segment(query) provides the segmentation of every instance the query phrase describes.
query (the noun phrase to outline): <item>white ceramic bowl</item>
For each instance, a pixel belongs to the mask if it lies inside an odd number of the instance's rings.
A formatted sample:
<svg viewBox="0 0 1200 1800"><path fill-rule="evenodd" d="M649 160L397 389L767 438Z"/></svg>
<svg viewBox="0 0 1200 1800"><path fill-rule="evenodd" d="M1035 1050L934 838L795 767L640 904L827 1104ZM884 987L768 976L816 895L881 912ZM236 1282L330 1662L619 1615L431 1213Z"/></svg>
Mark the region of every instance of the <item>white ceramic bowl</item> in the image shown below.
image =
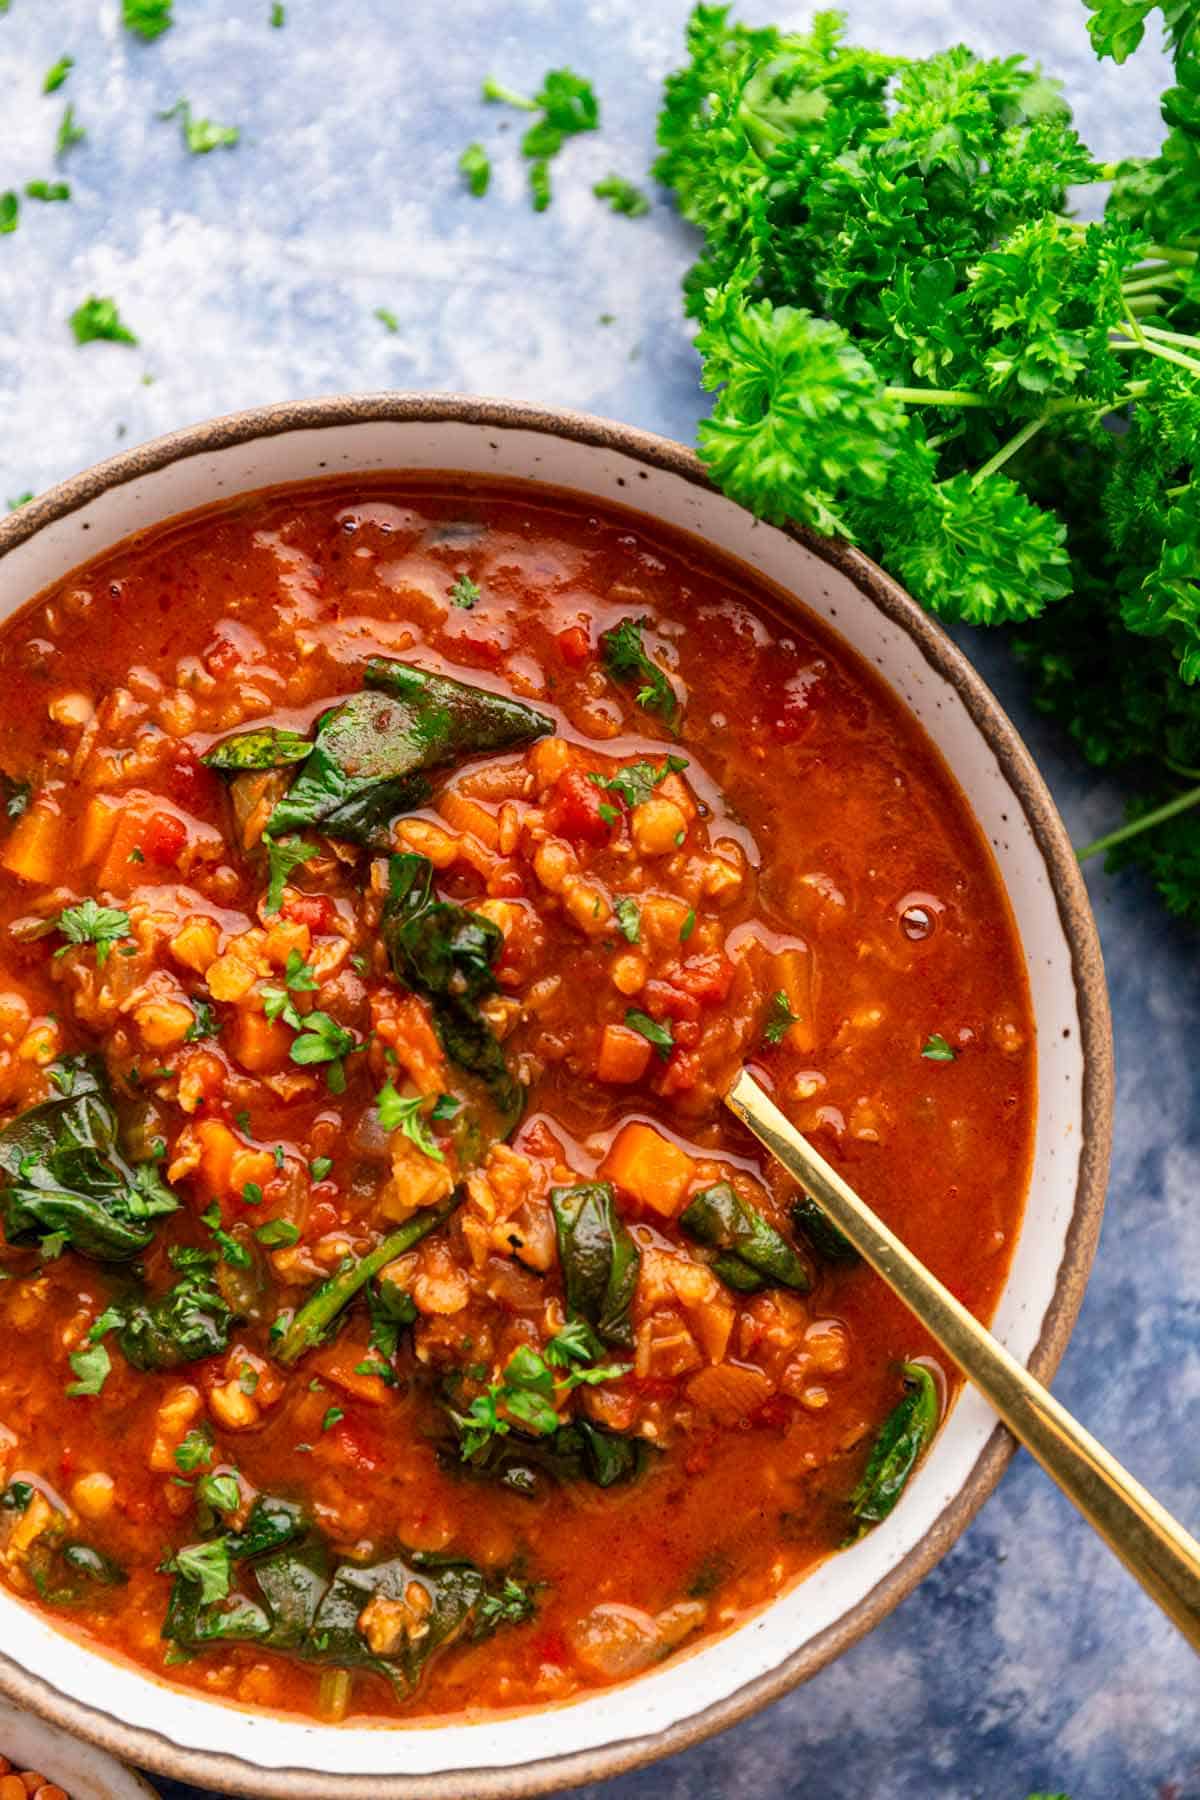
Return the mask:
<svg viewBox="0 0 1200 1800"><path fill-rule="evenodd" d="M943 633L888 577L855 551L760 523L711 488L694 458L679 446L591 418L468 399L383 395L278 406L191 428L111 460L24 507L0 526L0 617L128 535L187 511L264 486L356 472L437 470L553 484L608 504L630 506L738 559L817 615L878 670L943 754L993 848L1027 956L1039 1042L1037 1137L1029 1206L994 1325L1001 1339L1045 1381L1055 1370L1077 1310L1099 1227L1111 1127L1111 1047L1101 959L1087 900L1065 832L1029 755L988 690ZM1013 1444L977 1396L961 1397L895 1514L853 1548L836 1556L733 1633L632 1682L537 1714L424 1729L334 1728L234 1709L167 1686L84 1647L0 1589L0 1689L132 1761L242 1795L287 1796L289 1800L404 1800L524 1795L592 1779L673 1751L735 1720L815 1671L884 1616L944 1553L995 1485Z"/></svg>

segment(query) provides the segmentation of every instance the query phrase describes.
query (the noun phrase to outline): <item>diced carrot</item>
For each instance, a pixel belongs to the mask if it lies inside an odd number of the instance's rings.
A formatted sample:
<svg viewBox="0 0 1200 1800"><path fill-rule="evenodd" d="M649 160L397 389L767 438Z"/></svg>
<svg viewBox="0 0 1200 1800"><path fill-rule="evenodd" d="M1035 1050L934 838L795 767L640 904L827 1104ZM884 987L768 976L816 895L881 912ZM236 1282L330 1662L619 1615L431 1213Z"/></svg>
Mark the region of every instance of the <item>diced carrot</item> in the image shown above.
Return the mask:
<svg viewBox="0 0 1200 1800"><path fill-rule="evenodd" d="M86 865L94 862L106 852L118 819L120 803L115 796L103 794L93 795L89 801L84 814L78 849L80 863Z"/></svg>
<svg viewBox="0 0 1200 1800"><path fill-rule="evenodd" d="M651 1046L645 1037L623 1025L609 1024L604 1028L596 1069L597 1079L614 1084L624 1084L638 1081L645 1073L651 1053Z"/></svg>
<svg viewBox="0 0 1200 1800"><path fill-rule="evenodd" d="M642 1205L666 1217L673 1217L680 1211L694 1168L693 1159L650 1125L636 1121L625 1126L611 1145L600 1172Z"/></svg>
<svg viewBox="0 0 1200 1800"><path fill-rule="evenodd" d="M271 1021L262 1014L239 1008L231 1035L230 1050L233 1057L243 1068L253 1072L277 1071L287 1064L293 1033L282 1019Z"/></svg>
<svg viewBox="0 0 1200 1800"><path fill-rule="evenodd" d="M773 1393L773 1384L763 1371L755 1367L726 1362L697 1371L686 1384L687 1397L696 1405L706 1410L722 1425L732 1426L753 1415Z"/></svg>
<svg viewBox="0 0 1200 1800"><path fill-rule="evenodd" d="M11 873L26 881L44 884L53 880L59 864L61 842L64 822L60 814L47 804L31 806L18 821L7 841L0 863Z"/></svg>
<svg viewBox="0 0 1200 1800"><path fill-rule="evenodd" d="M795 947L780 952L775 961L776 977L779 989L785 993L794 1022L789 1026L783 1040L789 1049L797 1053L810 1053L815 1049L816 1040L813 995L813 974L812 959L806 948Z"/></svg>
<svg viewBox="0 0 1200 1800"><path fill-rule="evenodd" d="M231 1191L231 1170L234 1153L239 1148L237 1140L229 1127L217 1120L204 1120L195 1128L201 1144L200 1170L209 1189L219 1195Z"/></svg>
<svg viewBox="0 0 1200 1800"><path fill-rule="evenodd" d="M134 802L123 806L103 860L97 872L96 883L99 890L118 894L125 893L145 878L145 854L141 842L147 826L146 813L142 806Z"/></svg>
<svg viewBox="0 0 1200 1800"><path fill-rule="evenodd" d="M556 640L559 651L564 661L571 667L580 667L587 661L591 653L591 642L587 632L580 624L563 629L557 635Z"/></svg>
<svg viewBox="0 0 1200 1800"><path fill-rule="evenodd" d="M308 926L312 932L319 933L329 932L336 915L333 903L326 895L293 894L284 899L282 911L288 918Z"/></svg>

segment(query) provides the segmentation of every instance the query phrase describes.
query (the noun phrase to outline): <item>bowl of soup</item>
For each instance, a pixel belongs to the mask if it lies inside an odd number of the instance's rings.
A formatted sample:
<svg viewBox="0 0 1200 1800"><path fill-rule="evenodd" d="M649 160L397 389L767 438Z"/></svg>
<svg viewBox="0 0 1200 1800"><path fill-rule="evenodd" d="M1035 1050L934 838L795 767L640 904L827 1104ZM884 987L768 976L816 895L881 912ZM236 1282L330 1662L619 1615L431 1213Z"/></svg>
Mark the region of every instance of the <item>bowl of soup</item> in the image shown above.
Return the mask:
<svg viewBox="0 0 1200 1800"><path fill-rule="evenodd" d="M174 434L71 480L0 524L0 1274L0 1690L141 1765L248 1796L529 1795L636 1765L723 1727L813 1673L883 1617L951 1544L998 1480L1013 1445L910 1317L721 1105L743 1064L940 1276L1045 1381L1058 1363L1079 1304L1100 1221L1112 1104L1108 1015L1096 933L1066 835L1027 750L969 663L894 582L851 548L759 523L712 488L687 450L604 421L487 401L390 395L269 408Z"/></svg>

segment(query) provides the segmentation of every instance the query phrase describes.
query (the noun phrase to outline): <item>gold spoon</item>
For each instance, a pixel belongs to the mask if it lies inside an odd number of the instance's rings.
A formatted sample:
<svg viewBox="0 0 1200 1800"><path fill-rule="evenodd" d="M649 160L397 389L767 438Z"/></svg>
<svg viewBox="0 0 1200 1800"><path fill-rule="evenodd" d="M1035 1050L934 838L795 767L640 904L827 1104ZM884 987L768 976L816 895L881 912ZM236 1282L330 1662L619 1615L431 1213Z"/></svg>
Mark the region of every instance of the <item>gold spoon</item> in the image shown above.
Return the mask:
<svg viewBox="0 0 1200 1800"><path fill-rule="evenodd" d="M1046 1390L906 1247L797 1130L744 1068L724 1097L727 1105L819 1204L834 1225L896 1293L1185 1636L1193 1648L1200 1651L1200 1545Z"/></svg>

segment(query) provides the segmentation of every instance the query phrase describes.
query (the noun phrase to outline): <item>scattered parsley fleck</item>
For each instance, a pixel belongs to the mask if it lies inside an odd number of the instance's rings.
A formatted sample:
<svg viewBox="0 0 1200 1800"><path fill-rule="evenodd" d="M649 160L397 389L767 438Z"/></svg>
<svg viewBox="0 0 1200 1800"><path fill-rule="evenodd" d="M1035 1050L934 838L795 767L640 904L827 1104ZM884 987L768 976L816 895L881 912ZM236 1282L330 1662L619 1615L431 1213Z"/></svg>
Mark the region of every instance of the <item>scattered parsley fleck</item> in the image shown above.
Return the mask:
<svg viewBox="0 0 1200 1800"><path fill-rule="evenodd" d="M216 1604L227 1597L232 1586L231 1555L228 1537L221 1536L206 1542L184 1547L175 1554L171 1566L181 1577L198 1585L200 1604L206 1606Z"/></svg>
<svg viewBox="0 0 1200 1800"><path fill-rule="evenodd" d="M78 346L94 341L106 341L134 345L138 344L138 339L121 321L115 302L109 297L90 296L70 315L69 322Z"/></svg>
<svg viewBox="0 0 1200 1800"><path fill-rule="evenodd" d="M778 990L772 995L763 1034L764 1041L770 1045L778 1045L783 1039L791 1025L796 1022L797 1016L791 1010L787 994L782 990Z"/></svg>
<svg viewBox="0 0 1200 1800"><path fill-rule="evenodd" d="M9 512L13 512L32 501L34 497L33 491L29 490L14 498L9 498L6 503ZM11 811L11 800L5 810L9 816L16 816Z"/></svg>
<svg viewBox="0 0 1200 1800"><path fill-rule="evenodd" d="M260 1379L259 1371L250 1364L243 1364L239 1370L238 1376L239 1386L245 1394L252 1395L256 1392Z"/></svg>
<svg viewBox="0 0 1200 1800"><path fill-rule="evenodd" d="M100 1393L111 1370L111 1359L107 1349L101 1344L95 1344L72 1352L69 1357L70 1366L78 1379L66 1386L67 1395L73 1397L95 1396Z"/></svg>
<svg viewBox="0 0 1200 1800"><path fill-rule="evenodd" d="M26 183L24 191L28 198L47 203L68 201L72 195L69 184L65 182L52 182L39 179Z"/></svg>
<svg viewBox="0 0 1200 1800"><path fill-rule="evenodd" d="M7 190L0 194L0 235L6 235L15 232L19 223L20 205L19 198L15 190Z"/></svg>
<svg viewBox="0 0 1200 1800"><path fill-rule="evenodd" d="M226 1514L236 1512L241 1503L241 1489L236 1475L230 1472L204 1474L197 1484L197 1494L200 1500L216 1510Z"/></svg>
<svg viewBox="0 0 1200 1800"><path fill-rule="evenodd" d="M148 42L155 40L172 26L172 0L122 0L122 17L125 28Z"/></svg>
<svg viewBox="0 0 1200 1800"><path fill-rule="evenodd" d="M228 1265L242 1268L251 1266L252 1258L248 1247L222 1229L219 1203L215 1199L200 1215L201 1220L209 1229L220 1250L222 1258Z"/></svg>
<svg viewBox="0 0 1200 1800"><path fill-rule="evenodd" d="M537 102L500 83L490 76L484 79L481 90L481 97L486 102L497 103L528 111L537 111Z"/></svg>
<svg viewBox="0 0 1200 1800"><path fill-rule="evenodd" d="M474 141L463 150L458 162L458 168L465 181L470 193L476 197L481 197L487 192L491 175L491 164L487 154L482 145Z"/></svg>
<svg viewBox="0 0 1200 1800"><path fill-rule="evenodd" d="M64 53L46 72L43 82L43 94L48 95L60 89L66 81L74 64L74 57Z"/></svg>
<svg viewBox="0 0 1200 1800"><path fill-rule="evenodd" d="M625 1015L625 1025L642 1035L656 1050L663 1061L668 1060L674 1047L673 1034L669 1023L657 1021L640 1009L628 1009Z"/></svg>
<svg viewBox="0 0 1200 1800"><path fill-rule="evenodd" d="M269 21L271 28L280 29L285 25L286 17L286 10L282 0L275 0L270 9Z"/></svg>
<svg viewBox="0 0 1200 1800"><path fill-rule="evenodd" d="M377 307L374 312L374 317L382 324L389 333L394 334L398 333L400 329L399 320L394 312L384 307Z"/></svg>
<svg viewBox="0 0 1200 1800"><path fill-rule="evenodd" d="M650 211L650 203L644 192L634 184L611 172L606 178L594 184L592 192L599 199L607 200L613 212L628 217L641 217Z"/></svg>
<svg viewBox="0 0 1200 1800"><path fill-rule="evenodd" d="M61 956L73 945L94 944L96 948L96 963L98 968L104 966L116 942L130 935L131 924L128 914L121 909L101 906L90 896L77 906L66 908L59 915L55 924L69 942L54 954Z"/></svg>
<svg viewBox="0 0 1200 1800"><path fill-rule="evenodd" d="M296 835L267 841L268 865L268 885L265 908L266 915L279 913L282 903L284 886L292 872L300 865L312 860L319 853L316 846L307 844Z"/></svg>
<svg viewBox="0 0 1200 1800"><path fill-rule="evenodd" d="M680 942L686 942L690 937L695 927L696 921L696 913L693 907L688 912L680 928L679 937Z"/></svg>
<svg viewBox="0 0 1200 1800"><path fill-rule="evenodd" d="M206 1425L190 1429L173 1453L176 1465L182 1473L191 1473L210 1464L212 1456L212 1441L210 1432Z"/></svg>
<svg viewBox="0 0 1200 1800"><path fill-rule="evenodd" d="M272 1152L276 1170L282 1170L285 1166L286 1157L283 1145L277 1143L273 1148Z"/></svg>
<svg viewBox="0 0 1200 1800"><path fill-rule="evenodd" d="M640 911L636 901L632 896L627 895L617 898L614 907L616 921L623 936L630 944L637 944L640 939Z"/></svg>
<svg viewBox="0 0 1200 1800"><path fill-rule="evenodd" d="M596 786L617 794L631 808L650 799L656 786L662 783L669 774L680 772L687 767L687 760L676 755L668 755L659 766L647 760L640 760L619 768L612 776L605 776L593 771L588 773L588 780Z"/></svg>
<svg viewBox="0 0 1200 1800"><path fill-rule="evenodd" d="M248 1181L243 1186L241 1193L243 1203L253 1206L261 1205L263 1197L261 1185L253 1181Z"/></svg>
<svg viewBox="0 0 1200 1800"><path fill-rule="evenodd" d="M465 609L472 609L481 596L481 588L468 576L464 574L459 576L450 590L450 597L454 606Z"/></svg>
<svg viewBox="0 0 1200 1800"><path fill-rule="evenodd" d="M309 1166L310 1178L315 1182L321 1182L329 1175L333 1167L333 1160L327 1156L318 1156L312 1160Z"/></svg>
<svg viewBox="0 0 1200 1800"><path fill-rule="evenodd" d="M336 1405L331 1405L324 1415L321 1426L322 1432L327 1431L345 1417L344 1409Z"/></svg>
<svg viewBox="0 0 1200 1800"><path fill-rule="evenodd" d="M179 116L184 143L188 151L194 155L206 154L218 148L233 148L238 144L240 135L239 127L222 126L210 120L193 118L189 102L185 99L180 99L173 108L159 113L159 118L167 122Z"/></svg>
<svg viewBox="0 0 1200 1800"><path fill-rule="evenodd" d="M297 1226L289 1220L279 1218L266 1221L255 1229L254 1235L257 1241L265 1248L289 1247L298 1242L301 1234Z"/></svg>
<svg viewBox="0 0 1200 1800"><path fill-rule="evenodd" d="M60 158L77 145L86 140L86 131L76 123L73 104L68 103L65 108L56 135L55 154Z"/></svg>
<svg viewBox="0 0 1200 1800"><path fill-rule="evenodd" d="M925 1059L940 1062L950 1062L956 1059L957 1053L943 1035L931 1034L922 1048L921 1055Z"/></svg>
<svg viewBox="0 0 1200 1800"><path fill-rule="evenodd" d="M646 652L642 638L642 630L649 625L649 619L626 619L602 634L601 645L606 668L613 678L625 684L639 683L635 698L639 706L662 715L669 725L674 726L678 710L678 699L668 677Z"/></svg>
<svg viewBox="0 0 1200 1800"><path fill-rule="evenodd" d="M385 1131L391 1132L399 1129L424 1154L436 1162L445 1162L444 1154L431 1133L428 1122L424 1115L425 1096L420 1094L406 1097L399 1094L389 1079L378 1093L377 1106L380 1121Z"/></svg>

